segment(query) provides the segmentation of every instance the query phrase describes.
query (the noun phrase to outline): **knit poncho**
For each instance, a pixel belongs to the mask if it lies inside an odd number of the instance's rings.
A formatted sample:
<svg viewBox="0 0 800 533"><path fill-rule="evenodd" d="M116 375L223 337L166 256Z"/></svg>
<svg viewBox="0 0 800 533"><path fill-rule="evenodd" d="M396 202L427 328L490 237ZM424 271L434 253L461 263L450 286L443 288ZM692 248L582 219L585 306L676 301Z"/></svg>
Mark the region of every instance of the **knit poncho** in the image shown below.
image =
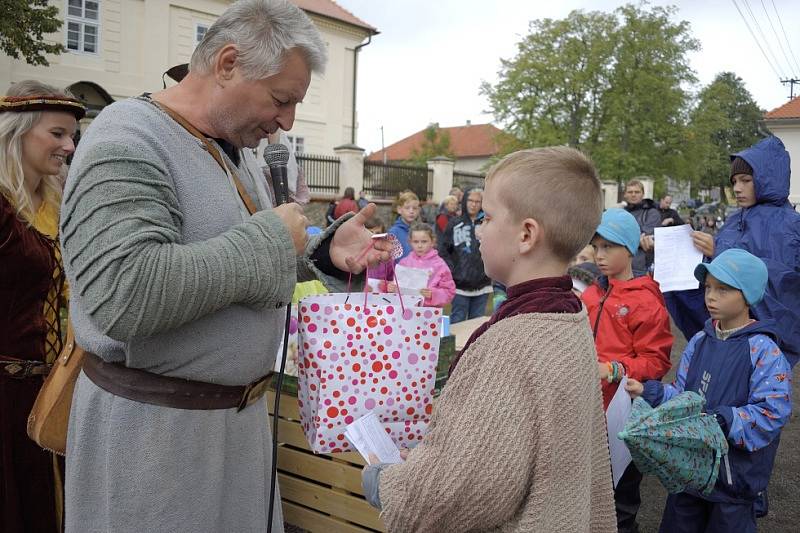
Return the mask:
<svg viewBox="0 0 800 533"><path fill-rule="evenodd" d="M585 311L573 314L529 313L508 318L493 325L467 349L436 405L428 433L422 443L411 451L406 462L383 470L380 481L381 516L390 532L462 532L471 531L615 533L616 525L608 448L594 346Z"/></svg>

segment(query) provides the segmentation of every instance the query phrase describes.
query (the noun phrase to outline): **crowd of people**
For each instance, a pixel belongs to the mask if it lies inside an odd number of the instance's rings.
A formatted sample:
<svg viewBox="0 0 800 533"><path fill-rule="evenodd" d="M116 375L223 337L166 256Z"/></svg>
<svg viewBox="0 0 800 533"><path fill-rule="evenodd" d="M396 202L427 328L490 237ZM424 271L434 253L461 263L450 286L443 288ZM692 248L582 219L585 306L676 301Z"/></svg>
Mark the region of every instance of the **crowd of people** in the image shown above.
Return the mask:
<svg viewBox="0 0 800 533"><path fill-rule="evenodd" d="M687 391L697 392L730 447L709 495L690 489L667 497L661 525L662 532L755 532L757 517L768 513L767 489L782 431L791 413L791 369L800 357L800 216L788 202L790 158L779 138L769 137L731 157L730 182L739 210L713 231L695 227L691 238L705 258L694 270L699 289L664 293L652 276L656 228L685 223L669 197L647 200L640 180L626 183L624 207L603 210L600 179L590 158L566 146L524 150L507 155L488 172L484 189L454 190L423 219L420 198L408 190L396 197L394 220L382 221L363 194L350 189L330 209L328 227L311 236L299 203L279 204L251 150L269 134L290 129L313 72L324 70L327 47L303 11L283 0L239 0L222 13L193 54L189 73L171 88L112 104L96 117L76 148L72 139L86 108L68 92L33 81L16 83L0 101L0 501L1 531L282 531L280 496L269 488L271 441L263 394L282 336L286 308L302 281L319 280L329 290L344 291L354 275L358 283L382 282L375 290L398 291L392 240L404 250L395 264L427 272L427 285L419 290L425 306L449 307L451 323L489 315L451 362L448 383L435 406L426 437L396 465L372 461L363 471L363 491L390 531L636 531L642 473L633 462L613 484L604 412L624 378L626 392L656 408ZM62 347L62 312L68 302L69 322L87 355L73 395L65 461L27 439L29 410ZM673 342L672 321L688 340L674 382L665 384ZM277 501L271 524L265 510Z"/></svg>

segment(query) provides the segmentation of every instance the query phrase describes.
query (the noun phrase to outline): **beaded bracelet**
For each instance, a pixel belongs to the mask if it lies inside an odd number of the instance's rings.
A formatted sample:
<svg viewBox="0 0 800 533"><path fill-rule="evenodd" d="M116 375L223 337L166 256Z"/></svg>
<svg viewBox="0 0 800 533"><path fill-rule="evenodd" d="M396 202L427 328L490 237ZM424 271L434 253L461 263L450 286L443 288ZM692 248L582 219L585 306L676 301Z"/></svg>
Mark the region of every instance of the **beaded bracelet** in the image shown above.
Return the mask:
<svg viewBox="0 0 800 533"><path fill-rule="evenodd" d="M607 370L607 374L606 379L608 383L612 383L613 379L613 375L614 369L612 362L606 362Z"/></svg>

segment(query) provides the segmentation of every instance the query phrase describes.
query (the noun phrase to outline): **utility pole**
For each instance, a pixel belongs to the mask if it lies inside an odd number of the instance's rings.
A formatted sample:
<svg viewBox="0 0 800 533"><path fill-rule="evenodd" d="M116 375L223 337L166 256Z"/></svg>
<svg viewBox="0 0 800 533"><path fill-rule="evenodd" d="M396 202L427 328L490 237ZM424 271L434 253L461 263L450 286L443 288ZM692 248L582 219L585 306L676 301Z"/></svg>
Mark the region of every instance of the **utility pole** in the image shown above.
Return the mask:
<svg viewBox="0 0 800 533"><path fill-rule="evenodd" d="M385 150L384 139L384 129L383 124L380 129L381 129L381 143L383 158L383 164L386 165L387 161L387 155Z"/></svg>
<svg viewBox="0 0 800 533"><path fill-rule="evenodd" d="M787 85L785 84L790 84L790 96L789 98L790 100L794 98L794 93L793 89L795 84L798 84L800 87L800 79L790 78L791 79L780 80L782 84Z"/></svg>

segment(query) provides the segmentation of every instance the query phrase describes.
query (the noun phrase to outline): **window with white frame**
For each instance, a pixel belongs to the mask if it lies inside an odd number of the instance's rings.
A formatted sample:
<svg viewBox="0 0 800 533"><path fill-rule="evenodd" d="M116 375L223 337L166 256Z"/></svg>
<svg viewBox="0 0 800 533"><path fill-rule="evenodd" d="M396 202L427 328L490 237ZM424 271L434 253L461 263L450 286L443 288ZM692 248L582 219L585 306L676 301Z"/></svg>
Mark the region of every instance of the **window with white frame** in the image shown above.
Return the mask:
<svg viewBox="0 0 800 533"><path fill-rule="evenodd" d="M196 47L202 41L206 34L209 28L209 25L197 23L195 27L195 41L194 43Z"/></svg>
<svg viewBox="0 0 800 533"><path fill-rule="evenodd" d="M288 139L291 144L291 148L293 153L304 153L304 139L305 138L291 135L287 135Z"/></svg>
<svg viewBox="0 0 800 533"><path fill-rule="evenodd" d="M99 31L100 27L99 8L99 0L67 0L66 33L66 48L71 51L96 54L99 50Z"/></svg>

